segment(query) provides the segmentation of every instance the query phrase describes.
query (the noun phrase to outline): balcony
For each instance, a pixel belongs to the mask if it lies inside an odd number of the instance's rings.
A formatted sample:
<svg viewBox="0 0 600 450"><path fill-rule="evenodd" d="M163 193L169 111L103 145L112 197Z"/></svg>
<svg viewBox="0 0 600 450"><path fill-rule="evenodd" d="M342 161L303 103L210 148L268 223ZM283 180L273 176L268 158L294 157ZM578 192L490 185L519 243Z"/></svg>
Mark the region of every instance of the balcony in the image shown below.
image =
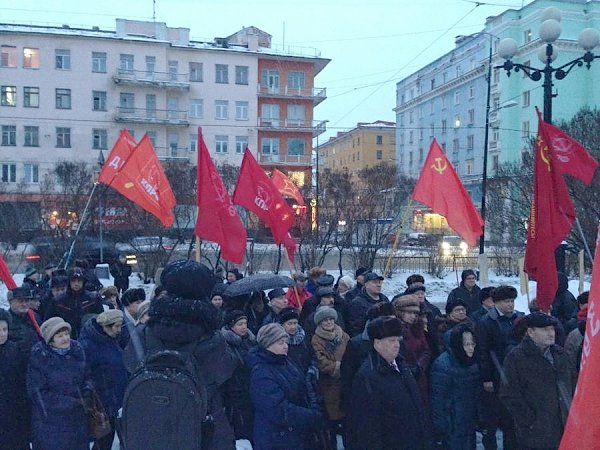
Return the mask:
<svg viewBox="0 0 600 450"><path fill-rule="evenodd" d="M114 120L117 122L133 123L152 124L178 126L189 126L188 113L187 111L168 110L161 110L141 108L117 107Z"/></svg>
<svg viewBox="0 0 600 450"><path fill-rule="evenodd" d="M189 74L184 74L127 70L119 69L113 76L113 81L117 84L154 87L159 88L169 89L190 90Z"/></svg>
<svg viewBox="0 0 600 450"><path fill-rule="evenodd" d="M159 160L162 161L170 161L185 162L190 160L190 152L188 148L181 148L172 146L170 147L155 147L155 151Z"/></svg>
<svg viewBox="0 0 600 450"><path fill-rule="evenodd" d="M326 99L326 88L293 88L286 86L276 87L259 84L258 87L258 95L261 96L275 98L293 98L312 99L315 106L319 104Z"/></svg>
<svg viewBox="0 0 600 450"><path fill-rule="evenodd" d="M259 152L259 163L265 165L271 165L294 166L311 166L311 155L290 155L268 154L264 154L261 152Z"/></svg>
<svg viewBox="0 0 600 450"><path fill-rule="evenodd" d="M327 121L312 121L302 120L282 119L284 120L258 117L258 124L259 130L280 131L311 132L313 137L320 135L326 131L326 125Z"/></svg>

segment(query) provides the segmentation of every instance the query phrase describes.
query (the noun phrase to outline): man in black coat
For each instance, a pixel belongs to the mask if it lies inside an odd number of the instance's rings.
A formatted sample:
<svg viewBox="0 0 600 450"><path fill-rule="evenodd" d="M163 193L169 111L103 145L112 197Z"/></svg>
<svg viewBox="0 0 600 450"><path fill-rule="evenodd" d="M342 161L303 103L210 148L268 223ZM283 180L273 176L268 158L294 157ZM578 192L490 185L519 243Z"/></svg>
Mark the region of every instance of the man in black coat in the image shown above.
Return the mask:
<svg viewBox="0 0 600 450"><path fill-rule="evenodd" d="M110 267L110 273L114 279L114 286L118 288L119 293L123 293L129 289L129 277L132 272L131 265L127 264L127 260L126 255L120 254L117 261L114 262Z"/></svg>
<svg viewBox="0 0 600 450"><path fill-rule="evenodd" d="M467 306L467 314L469 317L480 308L479 295L480 288L477 284L477 278L475 272L470 269L462 270L461 277L461 282L459 286L451 291L447 298L447 302L462 300Z"/></svg>
<svg viewBox="0 0 600 450"><path fill-rule="evenodd" d="M559 320L563 325L568 322L571 318L576 317L578 309L577 301L573 294L568 289L568 277L563 273L558 271L558 287L555 298L554 298L551 309L551 314Z"/></svg>
<svg viewBox="0 0 600 450"><path fill-rule="evenodd" d="M558 448L566 422L575 384L575 372L563 348L555 344L555 319L540 312L534 312L524 318L527 329L526 335L518 346L509 352L504 361L504 367L506 378L500 390L500 397L512 415L516 425L517 440L521 450Z"/></svg>
<svg viewBox="0 0 600 450"><path fill-rule="evenodd" d="M430 448L427 435L425 414L417 385L409 369L404 366L402 359L399 355L402 326L400 320L394 317L379 317L368 324L367 331L373 347L355 377L352 389L352 399L347 418L347 450L416 450Z"/></svg>
<svg viewBox="0 0 600 450"><path fill-rule="evenodd" d="M514 303L518 293L513 286L498 286L492 293L494 305L483 319L476 323L476 332L478 339L478 349L480 357L480 372L483 390L481 400L482 420L484 428L482 441L485 449L496 449L496 432L499 427L503 431L504 449L516 449L514 424L510 415L498 397L504 359L509 350L517 344L512 333L514 322L524 314L514 310Z"/></svg>
<svg viewBox="0 0 600 450"><path fill-rule="evenodd" d="M361 293L354 298L349 306L349 310L346 322L347 327L346 331L352 338L363 331L366 321L367 310L373 305L379 302L384 301L389 302L389 299L381 293L382 285L384 278L374 272L368 272L364 274L364 287Z"/></svg>
<svg viewBox="0 0 600 450"><path fill-rule="evenodd" d="M364 267L359 267L355 273L355 277L356 283L355 287L346 292L345 299L349 302L358 295L362 292L364 285L364 274L370 271Z"/></svg>
<svg viewBox="0 0 600 450"><path fill-rule="evenodd" d="M39 334L36 327L40 322L39 318L34 312L30 310L30 303L35 295L35 291L25 287L18 287L11 290L7 295L9 303L9 314L11 318L11 324L7 339L17 344L20 350L29 355L31 348L40 338Z"/></svg>

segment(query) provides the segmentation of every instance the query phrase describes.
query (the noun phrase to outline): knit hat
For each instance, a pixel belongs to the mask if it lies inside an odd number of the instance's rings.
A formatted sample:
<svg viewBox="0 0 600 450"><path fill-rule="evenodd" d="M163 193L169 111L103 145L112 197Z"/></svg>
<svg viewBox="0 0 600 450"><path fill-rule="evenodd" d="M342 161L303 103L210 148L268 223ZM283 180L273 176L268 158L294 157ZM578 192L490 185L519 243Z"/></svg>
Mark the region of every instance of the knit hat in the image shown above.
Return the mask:
<svg viewBox="0 0 600 450"><path fill-rule="evenodd" d="M196 300L203 299L208 299L215 283L214 277L211 270L204 265L192 260L179 260L168 264L161 273L160 280L161 286L169 292L177 296Z"/></svg>
<svg viewBox="0 0 600 450"><path fill-rule="evenodd" d="M233 310L227 312L224 317L224 323L227 327L231 327L233 326L239 321L243 319L247 319L247 316L243 311L239 310Z"/></svg>
<svg viewBox="0 0 600 450"><path fill-rule="evenodd" d="M26 278L33 275L37 273L37 271L35 267L28 267L25 271L25 278Z"/></svg>
<svg viewBox="0 0 600 450"><path fill-rule="evenodd" d="M335 279L332 275L328 274L324 274L317 279L317 285L320 286L333 286Z"/></svg>
<svg viewBox="0 0 600 450"><path fill-rule="evenodd" d="M262 326L259 330L257 336L257 343L261 348L266 349L279 340L283 338L287 340L288 336L284 329L282 325L276 323L272 323Z"/></svg>
<svg viewBox="0 0 600 450"><path fill-rule="evenodd" d="M292 307L288 307L280 311L277 317L278 318L278 322L283 325L287 321L295 319L295 320L299 320L299 313L297 309Z"/></svg>
<svg viewBox="0 0 600 450"><path fill-rule="evenodd" d="M476 273L471 269L466 269L462 271L461 276L462 281L464 282L467 277L470 276L475 276L476 278Z"/></svg>
<svg viewBox="0 0 600 450"><path fill-rule="evenodd" d="M44 341L48 344L52 341L53 337L62 329L68 329L71 333L71 325L65 321L60 317L52 317L41 324L40 328Z"/></svg>
<svg viewBox="0 0 600 450"><path fill-rule="evenodd" d="M329 306L322 306L318 308L314 314L314 321L315 325L319 325L323 320L331 318L337 321L338 316L337 311L333 308Z"/></svg>
<svg viewBox="0 0 600 450"><path fill-rule="evenodd" d="M123 320L123 311L116 309L112 309L103 312L96 317L96 321L99 325L103 326L107 326L112 325L118 322Z"/></svg>
<svg viewBox="0 0 600 450"><path fill-rule="evenodd" d="M528 315L524 318L527 328L542 328L555 325L557 320L552 317L548 315L541 312L533 312Z"/></svg>
<svg viewBox="0 0 600 450"><path fill-rule="evenodd" d="M285 296L285 291L281 288L277 288L272 290L268 293L268 296L269 300L272 300L278 297Z"/></svg>
<svg viewBox="0 0 600 450"><path fill-rule="evenodd" d="M355 280L354 280L349 276L348 275L341 277L338 281L338 287L340 284L344 284L348 289L353 289L355 286Z"/></svg>
<svg viewBox="0 0 600 450"><path fill-rule="evenodd" d="M382 339L388 337L402 336L402 323L397 317L378 317L367 324L367 333L371 342L375 339Z"/></svg>
<svg viewBox="0 0 600 450"><path fill-rule="evenodd" d="M466 304L463 299L456 298L458 299L454 299L447 302L445 308L446 314L450 314L455 308L461 306L465 308L466 308Z"/></svg>
<svg viewBox="0 0 600 450"><path fill-rule="evenodd" d="M405 295L398 297L392 302L394 306L396 312L420 312L420 305L419 300L415 298L411 295Z"/></svg>

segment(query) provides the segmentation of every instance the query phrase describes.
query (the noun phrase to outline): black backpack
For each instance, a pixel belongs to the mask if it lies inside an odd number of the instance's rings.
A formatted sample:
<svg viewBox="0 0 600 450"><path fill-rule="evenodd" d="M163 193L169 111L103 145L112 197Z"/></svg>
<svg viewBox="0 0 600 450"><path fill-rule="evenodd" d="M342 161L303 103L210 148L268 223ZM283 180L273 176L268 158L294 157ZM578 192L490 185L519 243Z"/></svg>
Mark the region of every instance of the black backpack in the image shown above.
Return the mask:
<svg viewBox="0 0 600 450"><path fill-rule="evenodd" d="M121 444L124 450L202 450L208 448L211 442L214 425L212 416L208 413L207 390L196 368L193 352L168 350L159 350L146 357L141 365L132 376L125 391L121 417L119 423Z"/></svg>

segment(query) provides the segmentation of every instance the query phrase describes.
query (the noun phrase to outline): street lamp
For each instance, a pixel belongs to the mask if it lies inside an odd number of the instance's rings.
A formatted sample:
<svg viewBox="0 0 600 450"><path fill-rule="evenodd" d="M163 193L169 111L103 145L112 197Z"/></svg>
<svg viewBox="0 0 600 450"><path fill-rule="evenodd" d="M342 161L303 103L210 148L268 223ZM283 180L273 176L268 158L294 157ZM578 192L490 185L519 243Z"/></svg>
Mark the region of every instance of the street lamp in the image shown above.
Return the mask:
<svg viewBox="0 0 600 450"><path fill-rule="evenodd" d="M545 9L541 15L541 24L539 28L540 39L545 43L545 47L541 47L537 57L545 64L541 69L518 63L514 63L511 59L518 51L517 42L511 38L502 39L498 45L497 51L499 56L505 60L504 64L497 67L505 70L508 76L513 72L522 72L533 81L539 81L543 78L543 120L549 124L552 120L552 98L558 94L552 94L553 76L558 80L564 79L574 67L580 67L584 65L589 69L592 61L600 56L593 55L592 51L600 41L600 34L594 28L584 28L579 35L578 42L585 52L582 56L558 67L552 67L552 62L556 59L558 52L554 45L561 33L561 14L559 8L551 7Z"/></svg>
<svg viewBox="0 0 600 450"><path fill-rule="evenodd" d="M104 217L103 210L103 192L101 192L99 198L99 229L100 259L100 263L104 263L103 235L103 215ZM101 171L105 161L102 149L101 148L99 153L97 161L99 165Z"/></svg>

